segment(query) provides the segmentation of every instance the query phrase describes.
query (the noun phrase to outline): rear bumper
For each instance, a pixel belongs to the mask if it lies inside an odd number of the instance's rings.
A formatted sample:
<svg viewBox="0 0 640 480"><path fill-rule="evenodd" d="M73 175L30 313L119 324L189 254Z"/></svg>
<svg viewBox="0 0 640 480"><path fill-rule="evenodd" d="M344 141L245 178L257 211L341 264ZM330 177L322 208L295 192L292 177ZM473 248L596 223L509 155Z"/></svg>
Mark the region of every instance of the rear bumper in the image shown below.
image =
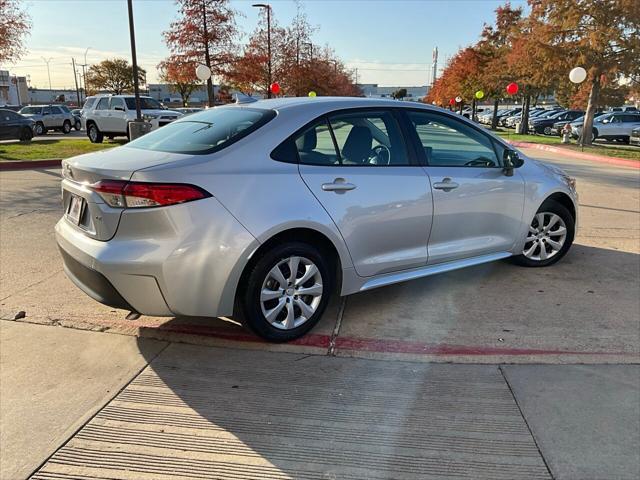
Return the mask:
<svg viewBox="0 0 640 480"><path fill-rule="evenodd" d="M63 261L64 270L68 278L77 286L95 300L110 307L133 311L135 310L122 296L109 281L104 275L97 271L84 265L75 259L62 248L59 248Z"/></svg>
<svg viewBox="0 0 640 480"><path fill-rule="evenodd" d="M108 242L91 238L63 217L56 226L56 240L62 252L66 273L73 282L88 295L102 303L152 316L199 316L208 317L232 315L236 290L243 269L250 255L260 244L214 197L164 208L124 210L116 234Z"/></svg>

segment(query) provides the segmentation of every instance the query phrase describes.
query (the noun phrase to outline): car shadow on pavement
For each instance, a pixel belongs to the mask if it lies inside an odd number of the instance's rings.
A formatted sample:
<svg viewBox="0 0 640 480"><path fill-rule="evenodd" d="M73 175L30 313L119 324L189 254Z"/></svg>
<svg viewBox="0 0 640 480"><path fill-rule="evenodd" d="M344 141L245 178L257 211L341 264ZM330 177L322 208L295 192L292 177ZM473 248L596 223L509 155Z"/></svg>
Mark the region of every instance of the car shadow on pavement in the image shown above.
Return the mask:
<svg viewBox="0 0 640 480"><path fill-rule="evenodd" d="M190 342L178 334L227 335L229 342L222 348L172 343L160 356L148 356L149 365L48 462L43 471L95 468L94 475L101 477L120 469L128 475L218 478L399 479L425 479L446 477L522 479L551 478L509 388L496 365L468 365L386 361L267 351L268 346L254 338L253 348L244 348L250 335L239 326L223 319L173 318L160 327L175 334L174 342ZM397 285L358 295L347 302L343 320L346 334L359 334L350 325L365 324L367 336L394 335L380 326L420 314L405 332L406 339L437 343L458 343L468 338L460 334L470 328L480 333L474 341L494 344L496 331L508 320L520 339L535 347L550 342L558 348L625 349L638 352L638 303L632 287L637 284L640 255L576 244L569 255L553 268L527 269L501 262ZM437 302L457 302L457 311L448 310ZM158 329L142 328L140 336L155 335ZM415 310L398 311L400 305L415 304ZM451 312L443 318L434 318L433 311ZM509 334L500 333L508 344Z"/></svg>

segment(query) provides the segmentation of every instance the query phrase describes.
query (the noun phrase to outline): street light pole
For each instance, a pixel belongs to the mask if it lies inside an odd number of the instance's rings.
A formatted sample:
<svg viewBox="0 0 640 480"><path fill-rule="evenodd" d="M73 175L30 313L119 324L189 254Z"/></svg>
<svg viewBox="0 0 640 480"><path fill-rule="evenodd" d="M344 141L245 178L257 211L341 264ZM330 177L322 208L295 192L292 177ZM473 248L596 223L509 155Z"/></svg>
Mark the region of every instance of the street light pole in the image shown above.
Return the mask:
<svg viewBox="0 0 640 480"><path fill-rule="evenodd" d="M52 57L49 58L41 57L43 59L47 66L48 77L49 83L49 90L52 90L51 78L50 73L50 68L49 64L52 59Z"/></svg>
<svg viewBox="0 0 640 480"><path fill-rule="evenodd" d="M131 50L132 58L133 76L136 113L136 118L139 123L142 120L139 91L138 72L135 37L133 13L132 0L127 0L128 10Z"/></svg>
<svg viewBox="0 0 640 480"><path fill-rule="evenodd" d="M268 4L254 4L251 6L258 8L262 8L266 9L267 15L267 38L268 60L268 79L267 94L267 98L272 98L271 86L272 82L272 66L271 43L271 24L270 20L271 14L271 6Z"/></svg>
<svg viewBox="0 0 640 480"><path fill-rule="evenodd" d="M80 66L82 66L82 82L84 93L84 97L86 101L87 94L86 79L86 72L85 68L88 66L87 61L87 54L89 50L92 47L87 47L84 54L84 64Z"/></svg>

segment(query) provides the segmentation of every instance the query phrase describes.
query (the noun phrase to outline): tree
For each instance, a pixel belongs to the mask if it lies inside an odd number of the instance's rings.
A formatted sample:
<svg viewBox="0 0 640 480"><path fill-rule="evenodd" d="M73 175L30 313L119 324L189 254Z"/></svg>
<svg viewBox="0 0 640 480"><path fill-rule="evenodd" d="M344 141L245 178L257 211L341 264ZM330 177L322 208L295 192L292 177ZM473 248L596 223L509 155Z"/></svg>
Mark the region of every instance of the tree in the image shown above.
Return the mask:
<svg viewBox="0 0 640 480"><path fill-rule="evenodd" d="M187 106L191 94L199 87L200 83L196 76L195 71L197 65L195 61L184 60L180 57L170 57L158 65L160 79L169 85L171 91L180 95L182 100L183 106Z"/></svg>
<svg viewBox="0 0 640 480"><path fill-rule="evenodd" d="M25 50L24 43L25 37L29 34L31 26L30 18L25 11L21 9L19 0L0 0L0 64L7 62L14 62L20 59Z"/></svg>
<svg viewBox="0 0 640 480"><path fill-rule="evenodd" d="M530 0L531 16L549 27L545 41L554 48L556 53L570 60L570 66L583 66L588 72L589 93L581 143L589 145L592 140L591 136L594 114L603 101L603 83L615 81L621 75L631 76L640 74L640 63L637 56L640 51L640 3L636 0ZM564 74L568 75L569 70L565 69Z"/></svg>
<svg viewBox="0 0 640 480"><path fill-rule="evenodd" d="M353 96L361 94L361 90L354 85L351 74L328 46L321 47L312 43L311 35L314 30L309 24L299 5L298 13L289 27L281 27L271 12L271 79L280 85L281 94L300 96L314 90L319 95ZM227 69L224 76L229 85L245 94L251 95L257 92L266 96L269 88L269 59L267 45L267 23L266 14L263 10L261 19L256 29L251 35L241 54Z"/></svg>
<svg viewBox="0 0 640 480"><path fill-rule="evenodd" d="M163 33L167 45L174 58L180 58L180 62L191 62L203 64L210 68L213 74L223 74L223 68L232 61L236 48L236 41L239 35L235 20L236 11L230 7L228 0L175 0L179 7L179 19L170 24L170 29ZM214 105L214 94L212 78L207 80L208 99L210 107Z"/></svg>
<svg viewBox="0 0 640 480"><path fill-rule="evenodd" d="M482 66L480 78L486 96L494 100L493 116L491 126L492 130L497 128L497 113L500 100L504 94L505 87L511 80L513 76L507 61L506 56L511 49L515 31L519 28L522 17L522 8L514 8L507 2L504 6L498 7L495 12L496 16L495 26L485 25L481 35L481 39L476 46L481 56L480 62Z"/></svg>
<svg viewBox="0 0 640 480"><path fill-rule="evenodd" d="M87 89L93 91L106 90L114 94L119 94L132 91L134 86L133 66L125 59L117 58L105 60L97 64L91 66L87 71L86 78ZM146 84L146 71L138 66L138 79L140 84Z"/></svg>

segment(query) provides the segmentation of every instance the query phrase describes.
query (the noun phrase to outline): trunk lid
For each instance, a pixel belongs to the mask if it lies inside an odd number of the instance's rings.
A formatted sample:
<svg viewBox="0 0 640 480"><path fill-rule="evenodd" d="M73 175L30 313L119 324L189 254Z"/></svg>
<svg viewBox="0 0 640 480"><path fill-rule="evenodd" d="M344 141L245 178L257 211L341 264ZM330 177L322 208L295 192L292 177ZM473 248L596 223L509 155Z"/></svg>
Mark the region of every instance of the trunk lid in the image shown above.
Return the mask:
<svg viewBox="0 0 640 480"><path fill-rule="evenodd" d="M184 155L122 147L118 147L104 151L82 155L62 161L62 197L65 220L90 237L99 240L106 241L111 239L116 233L123 209L111 207L96 193L89 186L101 180L130 180L135 171L181 159Z"/></svg>

